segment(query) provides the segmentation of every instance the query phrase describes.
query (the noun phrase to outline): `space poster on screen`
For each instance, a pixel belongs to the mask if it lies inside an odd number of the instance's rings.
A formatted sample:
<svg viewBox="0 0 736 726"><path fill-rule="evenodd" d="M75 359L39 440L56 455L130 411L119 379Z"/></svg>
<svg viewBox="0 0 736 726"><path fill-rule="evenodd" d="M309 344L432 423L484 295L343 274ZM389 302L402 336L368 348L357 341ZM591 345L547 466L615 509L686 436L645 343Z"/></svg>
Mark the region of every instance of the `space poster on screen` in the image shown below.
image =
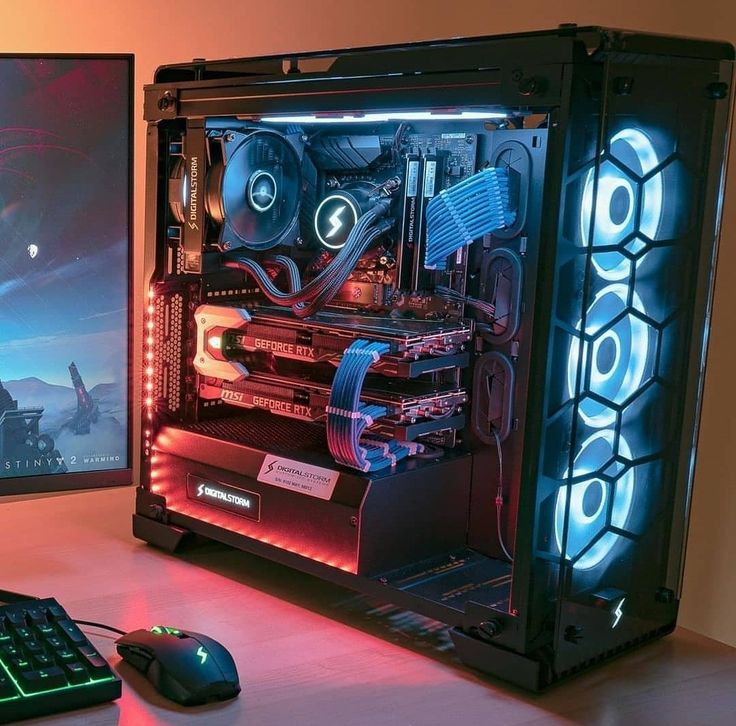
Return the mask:
<svg viewBox="0 0 736 726"><path fill-rule="evenodd" d="M129 149L129 65L127 59L0 58L0 494L4 478L118 469L128 466L128 339Z"/></svg>

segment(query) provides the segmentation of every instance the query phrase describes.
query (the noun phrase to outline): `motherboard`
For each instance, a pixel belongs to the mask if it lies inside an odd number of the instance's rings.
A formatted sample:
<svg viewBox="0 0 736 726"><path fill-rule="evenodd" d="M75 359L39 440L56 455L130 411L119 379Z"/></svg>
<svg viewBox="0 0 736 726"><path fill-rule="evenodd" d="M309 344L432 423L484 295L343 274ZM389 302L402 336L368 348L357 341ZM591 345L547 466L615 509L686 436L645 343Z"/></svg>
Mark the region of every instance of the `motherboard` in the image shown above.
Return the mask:
<svg viewBox="0 0 736 726"><path fill-rule="evenodd" d="M152 291L155 333L149 355L161 363L152 386L157 398L197 419L228 415L243 409L259 409L324 427L326 446L336 463L367 472L395 466L402 458L455 447L469 426L487 443L510 432L512 373L504 354L487 350L489 342L512 339L520 310L521 264L518 251L504 247L504 239L523 228L528 176L528 151L496 123L436 118L394 121L317 119L307 123L220 118L192 120L167 132L163 171L168 177L165 277ZM474 369L483 370L483 381L474 380Z"/></svg>

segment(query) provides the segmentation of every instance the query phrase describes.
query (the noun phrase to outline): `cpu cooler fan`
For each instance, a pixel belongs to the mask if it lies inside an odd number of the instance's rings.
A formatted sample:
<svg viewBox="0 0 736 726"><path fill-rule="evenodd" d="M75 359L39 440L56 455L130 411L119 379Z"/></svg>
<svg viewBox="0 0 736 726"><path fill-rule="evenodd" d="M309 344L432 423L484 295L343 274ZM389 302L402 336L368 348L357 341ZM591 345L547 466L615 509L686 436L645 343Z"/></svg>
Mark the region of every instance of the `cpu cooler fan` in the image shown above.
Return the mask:
<svg viewBox="0 0 736 726"><path fill-rule="evenodd" d="M209 217L221 225L219 243L223 251L241 247L256 251L269 249L277 245L290 243L296 235L299 213L301 152L286 136L270 131L243 132L227 131L220 137L223 159L214 163L207 177L206 204Z"/></svg>

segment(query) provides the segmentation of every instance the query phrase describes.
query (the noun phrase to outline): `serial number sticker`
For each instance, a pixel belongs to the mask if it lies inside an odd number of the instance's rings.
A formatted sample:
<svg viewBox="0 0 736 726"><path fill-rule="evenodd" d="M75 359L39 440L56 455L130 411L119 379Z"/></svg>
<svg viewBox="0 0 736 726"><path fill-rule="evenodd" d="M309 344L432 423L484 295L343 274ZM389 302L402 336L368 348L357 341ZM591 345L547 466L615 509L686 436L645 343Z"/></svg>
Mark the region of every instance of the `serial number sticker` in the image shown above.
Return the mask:
<svg viewBox="0 0 736 726"><path fill-rule="evenodd" d="M426 162L424 181L424 198L432 198L435 194L436 171L437 161L430 160Z"/></svg>
<svg viewBox="0 0 736 726"><path fill-rule="evenodd" d="M266 455L259 472L257 481L329 501L332 495L339 476L339 472L332 470L272 455Z"/></svg>
<svg viewBox="0 0 736 726"><path fill-rule="evenodd" d="M406 197L414 197L417 195L419 174L419 162L414 160L408 162L408 167L406 187Z"/></svg>

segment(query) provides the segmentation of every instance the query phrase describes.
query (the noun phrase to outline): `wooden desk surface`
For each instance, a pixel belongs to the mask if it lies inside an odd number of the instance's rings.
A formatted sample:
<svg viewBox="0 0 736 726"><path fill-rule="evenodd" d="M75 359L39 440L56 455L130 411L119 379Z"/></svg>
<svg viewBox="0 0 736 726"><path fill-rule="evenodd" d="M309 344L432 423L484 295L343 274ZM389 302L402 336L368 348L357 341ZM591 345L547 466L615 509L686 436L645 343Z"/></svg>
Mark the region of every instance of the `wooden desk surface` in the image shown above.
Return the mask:
<svg viewBox="0 0 736 726"><path fill-rule="evenodd" d="M42 723L141 726L198 722L210 725L295 726L404 726L572 724L662 724L677 725L736 724L736 650L684 629L540 695L530 694L466 669L455 660L442 630L419 636L396 611L376 608L346 590L214 543L175 558L135 540L130 533L134 491L127 488L0 504L0 588L57 598L73 617L104 622L128 630L160 624L203 632L222 642L235 657L244 690L238 700L187 710L160 697L142 676L118 659L111 636L93 634L91 639L124 679L122 699L114 703L44 719Z"/></svg>

